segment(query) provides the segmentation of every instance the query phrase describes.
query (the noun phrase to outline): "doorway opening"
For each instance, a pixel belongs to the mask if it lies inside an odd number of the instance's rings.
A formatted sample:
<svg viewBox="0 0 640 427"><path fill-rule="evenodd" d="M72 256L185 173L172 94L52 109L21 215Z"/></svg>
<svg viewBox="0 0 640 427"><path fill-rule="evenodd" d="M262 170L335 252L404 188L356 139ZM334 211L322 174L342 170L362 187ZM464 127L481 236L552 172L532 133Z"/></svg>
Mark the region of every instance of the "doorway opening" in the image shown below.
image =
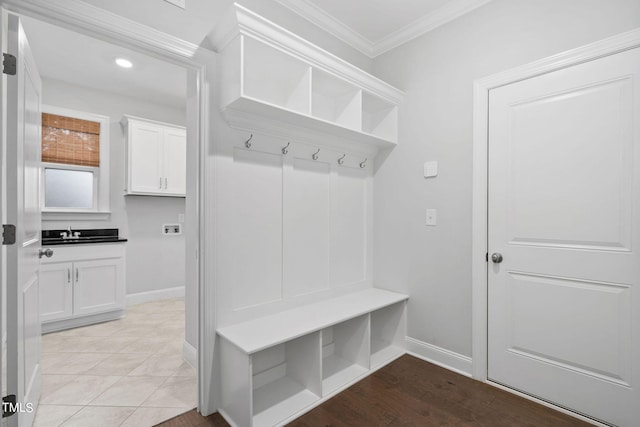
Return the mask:
<svg viewBox="0 0 640 427"><path fill-rule="evenodd" d="M197 197L197 175L192 175L190 183L184 178L184 195L174 190L168 193L134 194L126 183L132 158L126 155L128 122L121 119L126 115L154 123L165 138L167 129L187 128L187 68L28 17L21 17L43 80L43 104L47 113L74 121L92 121L91 115L104 118L102 132L110 136L100 141L101 162L89 166L63 161L47 161L41 168L44 193L42 199L44 210L42 228L50 239L43 247L52 249L53 256L43 260L41 278L41 316L44 310L42 357L43 386L39 412L49 419L54 412L66 420L76 417L90 423L91 418L120 417L137 425L158 422L197 406L198 268L188 270L186 258L187 227L198 227L199 217L186 214L188 199ZM94 185L88 185L92 202L90 209L60 204L60 200L78 200L71 196L81 179L55 180L60 171L91 173ZM42 136L77 133L81 139L92 132L63 124L47 122ZM172 189L177 172L163 172L158 190ZM124 55L133 63L132 69L119 69L114 62ZM165 157L175 164L178 156L174 143ZM115 229L118 242L99 239ZM70 141L59 141L60 152L70 148ZM74 393L91 383L92 393ZM153 157L150 146L141 159ZM68 406L69 412L59 413L60 406ZM190 303L185 303L185 293L191 293ZM64 311L56 310L55 303L63 304ZM111 306L104 298L117 300ZM99 238L92 242L83 238Z"/></svg>

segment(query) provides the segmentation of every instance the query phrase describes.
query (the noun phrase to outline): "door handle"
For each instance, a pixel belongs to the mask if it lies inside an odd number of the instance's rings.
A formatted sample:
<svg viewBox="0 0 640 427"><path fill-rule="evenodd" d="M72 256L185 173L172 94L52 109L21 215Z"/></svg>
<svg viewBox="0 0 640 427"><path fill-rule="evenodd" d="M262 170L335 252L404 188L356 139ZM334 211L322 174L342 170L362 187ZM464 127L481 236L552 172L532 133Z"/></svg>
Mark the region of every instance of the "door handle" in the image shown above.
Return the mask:
<svg viewBox="0 0 640 427"><path fill-rule="evenodd" d="M492 261L497 264L501 263L503 261L503 257L502 254L495 252L497 253L493 253L491 256Z"/></svg>
<svg viewBox="0 0 640 427"><path fill-rule="evenodd" d="M79 279L79 268L76 268L75 280L76 282L77 283Z"/></svg>
<svg viewBox="0 0 640 427"><path fill-rule="evenodd" d="M48 257L46 258L51 258L53 254L53 250L50 248L46 248L48 249L39 249L39 258L41 258L44 256Z"/></svg>
<svg viewBox="0 0 640 427"><path fill-rule="evenodd" d="M165 191L168 187L168 180L165 176L164 180L165 182L165 187L164 185Z"/></svg>
<svg viewBox="0 0 640 427"><path fill-rule="evenodd" d="M67 283L71 283L71 270L69 267L67 270Z"/></svg>

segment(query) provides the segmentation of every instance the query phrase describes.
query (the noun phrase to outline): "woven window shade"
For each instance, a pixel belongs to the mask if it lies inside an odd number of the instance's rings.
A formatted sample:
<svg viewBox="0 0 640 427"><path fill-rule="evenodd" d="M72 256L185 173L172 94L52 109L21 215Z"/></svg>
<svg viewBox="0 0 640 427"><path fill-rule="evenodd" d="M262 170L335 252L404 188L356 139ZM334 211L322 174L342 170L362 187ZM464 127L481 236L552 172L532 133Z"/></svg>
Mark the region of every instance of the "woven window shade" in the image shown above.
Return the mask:
<svg viewBox="0 0 640 427"><path fill-rule="evenodd" d="M44 113L42 113L42 162L48 162L85 166L100 167L100 123L68 117Z"/></svg>

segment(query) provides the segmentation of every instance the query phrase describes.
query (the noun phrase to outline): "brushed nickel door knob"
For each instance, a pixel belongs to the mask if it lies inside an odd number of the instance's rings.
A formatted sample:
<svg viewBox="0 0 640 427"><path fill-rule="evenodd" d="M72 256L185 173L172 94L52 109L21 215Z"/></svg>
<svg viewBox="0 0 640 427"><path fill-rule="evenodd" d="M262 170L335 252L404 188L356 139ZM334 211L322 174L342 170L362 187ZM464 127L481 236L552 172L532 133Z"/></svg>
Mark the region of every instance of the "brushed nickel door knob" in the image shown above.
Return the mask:
<svg viewBox="0 0 640 427"><path fill-rule="evenodd" d="M45 249L40 249L39 252L39 258L41 258L44 256L46 256L48 258L52 257L53 253L53 250L49 248Z"/></svg>

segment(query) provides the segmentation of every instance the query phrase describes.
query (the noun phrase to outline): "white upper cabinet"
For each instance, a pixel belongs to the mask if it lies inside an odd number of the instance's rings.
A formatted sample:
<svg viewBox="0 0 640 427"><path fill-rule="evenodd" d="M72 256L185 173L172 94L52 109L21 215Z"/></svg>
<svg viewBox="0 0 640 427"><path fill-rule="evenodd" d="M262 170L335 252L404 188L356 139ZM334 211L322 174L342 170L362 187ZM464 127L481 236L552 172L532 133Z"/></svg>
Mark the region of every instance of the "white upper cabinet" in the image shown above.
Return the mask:
<svg viewBox="0 0 640 427"><path fill-rule="evenodd" d="M127 144L127 184L126 193L133 195L186 196L186 131L184 127L128 116L123 116L122 123L125 129Z"/></svg>
<svg viewBox="0 0 640 427"><path fill-rule="evenodd" d="M329 139L331 145L352 146L360 151L376 152L379 148L389 148L397 144L397 123L398 105L403 96L402 92L386 83L237 4L233 4L214 32L212 40L221 56L220 75L221 109L230 126L249 131L284 131L287 136L321 145Z"/></svg>

